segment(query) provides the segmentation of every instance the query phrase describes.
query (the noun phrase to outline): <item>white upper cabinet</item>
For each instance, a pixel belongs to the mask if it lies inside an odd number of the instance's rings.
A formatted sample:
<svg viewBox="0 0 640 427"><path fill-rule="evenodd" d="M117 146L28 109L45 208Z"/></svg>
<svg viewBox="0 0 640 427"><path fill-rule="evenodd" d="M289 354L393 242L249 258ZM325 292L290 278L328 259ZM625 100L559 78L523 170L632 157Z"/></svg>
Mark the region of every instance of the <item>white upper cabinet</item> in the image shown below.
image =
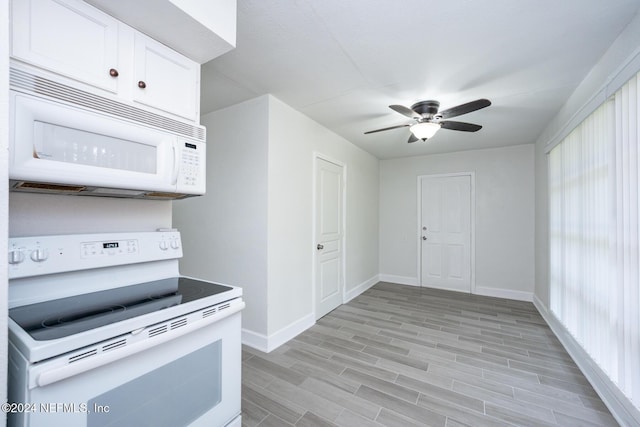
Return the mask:
<svg viewBox="0 0 640 427"><path fill-rule="evenodd" d="M110 69L118 69L118 21L106 14L81 2L70 2L51 0L18 0L12 2L12 41L11 45L13 57L63 75L111 92L117 92L118 79L111 76Z"/></svg>
<svg viewBox="0 0 640 427"><path fill-rule="evenodd" d="M161 43L152 39L81 0L13 0L11 4L12 33L11 56L20 61L82 83L81 87L100 95L107 91L110 97L129 104L141 106L148 110L166 113L196 122L199 118L200 65Z"/></svg>
<svg viewBox="0 0 640 427"><path fill-rule="evenodd" d="M236 42L237 14L237 0L84 0L88 3L117 19L199 63L203 64L235 48Z"/></svg>
<svg viewBox="0 0 640 427"><path fill-rule="evenodd" d="M198 99L199 88L197 84L200 65L180 55L174 51L142 34L136 32L135 37L134 71L136 89L133 96L134 101L188 118L193 117L197 114L196 108Z"/></svg>

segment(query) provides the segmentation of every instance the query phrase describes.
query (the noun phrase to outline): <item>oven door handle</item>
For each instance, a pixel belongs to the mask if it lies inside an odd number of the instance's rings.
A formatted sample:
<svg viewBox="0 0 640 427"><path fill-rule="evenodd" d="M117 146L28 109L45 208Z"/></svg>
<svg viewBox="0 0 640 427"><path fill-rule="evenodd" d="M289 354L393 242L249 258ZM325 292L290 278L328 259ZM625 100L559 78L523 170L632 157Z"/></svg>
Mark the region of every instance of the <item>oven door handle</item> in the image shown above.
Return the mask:
<svg viewBox="0 0 640 427"><path fill-rule="evenodd" d="M127 357L194 331L203 327L219 321L241 311L245 307L245 303L240 299L232 301L229 307L197 322L191 324L154 337L145 339L126 346L120 349L88 357L79 361L61 366L46 368L37 374L35 383L29 388L42 387L57 382Z"/></svg>

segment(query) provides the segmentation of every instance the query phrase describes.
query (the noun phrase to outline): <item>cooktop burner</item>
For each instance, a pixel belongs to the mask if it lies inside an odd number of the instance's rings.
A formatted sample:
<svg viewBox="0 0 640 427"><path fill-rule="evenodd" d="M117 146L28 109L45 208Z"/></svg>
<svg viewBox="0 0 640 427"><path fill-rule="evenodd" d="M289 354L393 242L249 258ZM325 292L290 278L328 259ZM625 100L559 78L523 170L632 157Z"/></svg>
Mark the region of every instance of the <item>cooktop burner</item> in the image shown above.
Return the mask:
<svg viewBox="0 0 640 427"><path fill-rule="evenodd" d="M57 339L160 310L173 306L187 303L231 290L231 287L182 277L175 277L118 288L17 307L9 309L9 316L35 340L48 340Z"/></svg>

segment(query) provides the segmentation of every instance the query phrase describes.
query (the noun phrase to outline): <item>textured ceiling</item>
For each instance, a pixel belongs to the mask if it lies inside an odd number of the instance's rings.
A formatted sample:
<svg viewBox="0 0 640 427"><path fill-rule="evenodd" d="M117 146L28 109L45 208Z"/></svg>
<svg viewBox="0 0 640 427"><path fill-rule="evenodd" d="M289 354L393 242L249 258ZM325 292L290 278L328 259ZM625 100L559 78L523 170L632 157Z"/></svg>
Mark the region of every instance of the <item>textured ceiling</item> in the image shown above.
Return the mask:
<svg viewBox="0 0 640 427"><path fill-rule="evenodd" d="M638 11L640 0L450 0L443 2L423 0L238 0L237 48L205 64L202 70L202 114L268 93L381 159L533 143L575 88ZM493 106L454 119L483 125L483 129L475 133L442 130L425 143L407 144L409 133L407 127L364 136L364 131L408 123L412 120L389 109L390 103L410 106L418 100L437 99L444 109L479 98L491 99Z"/></svg>

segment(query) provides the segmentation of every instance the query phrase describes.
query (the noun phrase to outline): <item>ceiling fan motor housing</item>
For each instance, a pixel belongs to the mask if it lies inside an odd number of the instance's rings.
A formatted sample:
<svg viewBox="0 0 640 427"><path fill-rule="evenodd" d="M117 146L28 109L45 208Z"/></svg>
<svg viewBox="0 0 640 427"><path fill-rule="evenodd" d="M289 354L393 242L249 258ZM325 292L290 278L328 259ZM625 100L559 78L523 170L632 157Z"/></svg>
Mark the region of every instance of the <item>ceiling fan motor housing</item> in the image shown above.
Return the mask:
<svg viewBox="0 0 640 427"><path fill-rule="evenodd" d="M440 103L434 100L426 100L428 101L423 101L416 103L411 106L411 110L416 111L414 112L421 114L425 118L431 118L436 115L439 109Z"/></svg>

